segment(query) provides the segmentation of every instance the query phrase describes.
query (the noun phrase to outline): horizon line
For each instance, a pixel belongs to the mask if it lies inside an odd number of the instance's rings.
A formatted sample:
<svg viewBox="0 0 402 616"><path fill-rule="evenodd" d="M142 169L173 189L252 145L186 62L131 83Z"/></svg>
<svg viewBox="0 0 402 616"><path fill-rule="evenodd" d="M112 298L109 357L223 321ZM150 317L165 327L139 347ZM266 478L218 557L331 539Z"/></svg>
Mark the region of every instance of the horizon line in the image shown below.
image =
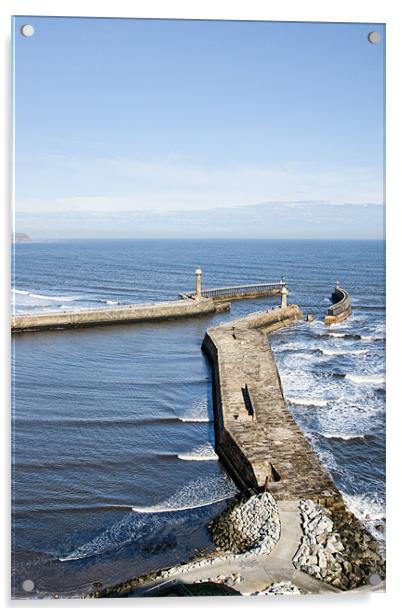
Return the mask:
<svg viewBox="0 0 402 616"><path fill-rule="evenodd" d="M147 237L142 236L112 237L106 237L101 236L97 237L48 237L34 238L24 241L16 241L12 239L11 243L28 244L32 242L49 241L76 241L80 240L85 241L108 240L116 241L123 240L127 240L164 241L168 240L181 241L223 241L221 240L230 241L316 241L386 241L386 237L380 238L374 238L370 237L364 238L360 237L356 238L333 238L289 237L274 238L270 237L193 237L189 236L181 238L177 237L155 237L151 236Z"/></svg>

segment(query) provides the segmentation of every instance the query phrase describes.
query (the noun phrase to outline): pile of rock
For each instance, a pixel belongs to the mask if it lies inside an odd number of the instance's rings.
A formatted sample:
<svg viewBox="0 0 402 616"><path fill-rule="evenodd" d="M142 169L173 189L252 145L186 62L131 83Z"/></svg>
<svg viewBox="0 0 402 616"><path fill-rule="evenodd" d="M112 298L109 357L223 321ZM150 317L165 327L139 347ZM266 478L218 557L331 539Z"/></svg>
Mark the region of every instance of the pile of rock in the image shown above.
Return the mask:
<svg viewBox="0 0 402 616"><path fill-rule="evenodd" d="M222 574L215 576L204 578L196 581L196 583L209 583L207 582L220 583L232 587L242 582L244 578L240 574L236 573L232 573L228 575Z"/></svg>
<svg viewBox="0 0 402 616"><path fill-rule="evenodd" d="M293 594L291 595L298 594L296 595L302 594L299 588L289 581L279 581L281 582L276 582L272 584L264 590L252 594L256 596L267 595L284 595Z"/></svg>
<svg viewBox="0 0 402 616"><path fill-rule="evenodd" d="M371 576L385 578L385 562L380 552L380 546L353 514L344 510L333 510L325 509L310 500L300 501L300 507L302 518L303 536L301 544L293 559L295 567L342 590L348 590L369 583Z"/></svg>
<svg viewBox="0 0 402 616"><path fill-rule="evenodd" d="M270 493L265 492L253 496L247 500L243 500L231 505L210 524L210 530L214 543L223 551L241 555L246 552L254 554L269 553L280 537L280 521L276 501Z"/></svg>

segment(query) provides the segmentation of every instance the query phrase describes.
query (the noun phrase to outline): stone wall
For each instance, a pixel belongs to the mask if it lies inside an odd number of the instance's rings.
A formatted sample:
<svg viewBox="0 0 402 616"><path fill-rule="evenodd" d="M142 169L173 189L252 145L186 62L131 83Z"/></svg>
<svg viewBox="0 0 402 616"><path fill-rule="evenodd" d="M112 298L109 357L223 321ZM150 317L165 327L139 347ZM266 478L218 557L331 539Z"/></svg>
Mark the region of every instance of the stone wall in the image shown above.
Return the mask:
<svg viewBox="0 0 402 616"><path fill-rule="evenodd" d="M287 409L277 368L269 343L267 334L304 317L299 308L293 305L284 309L276 308L266 312L256 313L207 330L202 347L211 362L213 379L215 448L223 463L241 489L250 488L257 491L267 489L279 500L294 500L302 498L310 498L322 504L343 503L341 496L304 435Z"/></svg>
<svg viewBox="0 0 402 616"><path fill-rule="evenodd" d="M333 304L328 308L327 314L325 317L324 322L328 325L345 320L351 314L352 310L350 299L349 295L347 291L338 287L336 288L332 294L332 300Z"/></svg>
<svg viewBox="0 0 402 616"><path fill-rule="evenodd" d="M78 328L113 324L175 319L201 316L216 311L216 307L212 299L203 299L199 301L183 300L140 305L114 307L110 309L103 309L83 310L72 312L58 312L42 314L20 315L12 318L12 333L18 333L26 331L57 330L57 329Z"/></svg>

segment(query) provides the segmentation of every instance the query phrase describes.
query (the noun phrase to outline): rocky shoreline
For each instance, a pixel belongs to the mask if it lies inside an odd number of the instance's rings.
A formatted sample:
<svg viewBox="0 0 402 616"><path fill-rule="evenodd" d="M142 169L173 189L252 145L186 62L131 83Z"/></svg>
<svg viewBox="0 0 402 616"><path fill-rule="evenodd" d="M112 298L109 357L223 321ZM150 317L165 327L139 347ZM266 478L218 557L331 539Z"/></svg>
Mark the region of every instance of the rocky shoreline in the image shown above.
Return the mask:
<svg viewBox="0 0 402 616"><path fill-rule="evenodd" d="M360 521L351 513L345 510L332 510L316 504L311 500L300 501L300 508L302 520L303 536L301 544L293 560L295 567L320 580L324 581L341 590L351 590L363 585L377 583L385 578L385 562L378 541L371 535Z"/></svg>
<svg viewBox="0 0 402 616"><path fill-rule="evenodd" d="M168 581L191 577L193 583L212 582L229 586L246 586L242 572L246 571L249 562L263 562L269 571L270 553L281 537L281 524L277 503L269 491L248 497L241 497L210 523L209 530L217 549L206 556L198 556L194 560L136 578L106 589L100 589L85 598L126 596ZM310 500L300 500L299 504L300 516L300 543L293 557L294 574L299 571L337 591L351 590L365 586L369 588L385 580L385 562L378 542L355 516L342 507L326 508ZM243 589L241 594L252 595L285 594L303 594L311 591L301 588L290 579L278 579L254 593Z"/></svg>
<svg viewBox="0 0 402 616"><path fill-rule="evenodd" d="M280 537L280 521L276 501L268 491L251 497L247 500L243 498L241 502L232 504L210 524L210 531L215 545L221 550L235 554L247 553L254 554L269 553Z"/></svg>
<svg viewBox="0 0 402 616"><path fill-rule="evenodd" d="M131 592L144 585L159 580L163 580L198 570L210 565L223 563L231 558L248 558L259 555L268 555L280 537L280 525L279 514L275 500L269 492L254 495L247 499L243 496L236 502L229 505L225 511L212 521L209 527L212 538L216 546L216 551L210 553L206 558L200 557L188 562L127 581L119 585L89 594L84 598L96 598L120 595ZM230 586L241 581L241 577L229 571L225 574L215 577L199 578L198 582L205 582L216 581Z"/></svg>

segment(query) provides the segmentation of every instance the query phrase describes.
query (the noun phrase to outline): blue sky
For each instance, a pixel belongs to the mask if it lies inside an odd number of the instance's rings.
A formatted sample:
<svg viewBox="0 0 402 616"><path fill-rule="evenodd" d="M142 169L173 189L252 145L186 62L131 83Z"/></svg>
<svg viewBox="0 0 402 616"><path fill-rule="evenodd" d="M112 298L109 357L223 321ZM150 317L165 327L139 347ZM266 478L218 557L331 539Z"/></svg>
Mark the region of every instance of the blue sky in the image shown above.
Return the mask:
<svg viewBox="0 0 402 616"><path fill-rule="evenodd" d="M271 202L288 208L298 202L311 205L311 216L326 217L319 236L341 233L334 221L333 205L339 203L383 205L383 94L384 29L382 25L99 19L15 18L15 88L16 228L35 237L136 236L148 233L153 219L176 219L180 231L180 212L186 212L183 234L197 236L199 216L211 210L260 205L265 213ZM360 238L359 220L369 212L376 212L364 236L382 237L381 215L374 207L362 208L348 220L348 233ZM242 216L232 216L231 236L242 237ZM290 228L287 236L309 237L308 216L304 227ZM18 31L25 22L35 26L35 36L25 39ZM379 30L383 40L378 46L367 43L368 31ZM157 235L170 236L172 227L159 224ZM257 215L255 236L260 238L261 224Z"/></svg>

